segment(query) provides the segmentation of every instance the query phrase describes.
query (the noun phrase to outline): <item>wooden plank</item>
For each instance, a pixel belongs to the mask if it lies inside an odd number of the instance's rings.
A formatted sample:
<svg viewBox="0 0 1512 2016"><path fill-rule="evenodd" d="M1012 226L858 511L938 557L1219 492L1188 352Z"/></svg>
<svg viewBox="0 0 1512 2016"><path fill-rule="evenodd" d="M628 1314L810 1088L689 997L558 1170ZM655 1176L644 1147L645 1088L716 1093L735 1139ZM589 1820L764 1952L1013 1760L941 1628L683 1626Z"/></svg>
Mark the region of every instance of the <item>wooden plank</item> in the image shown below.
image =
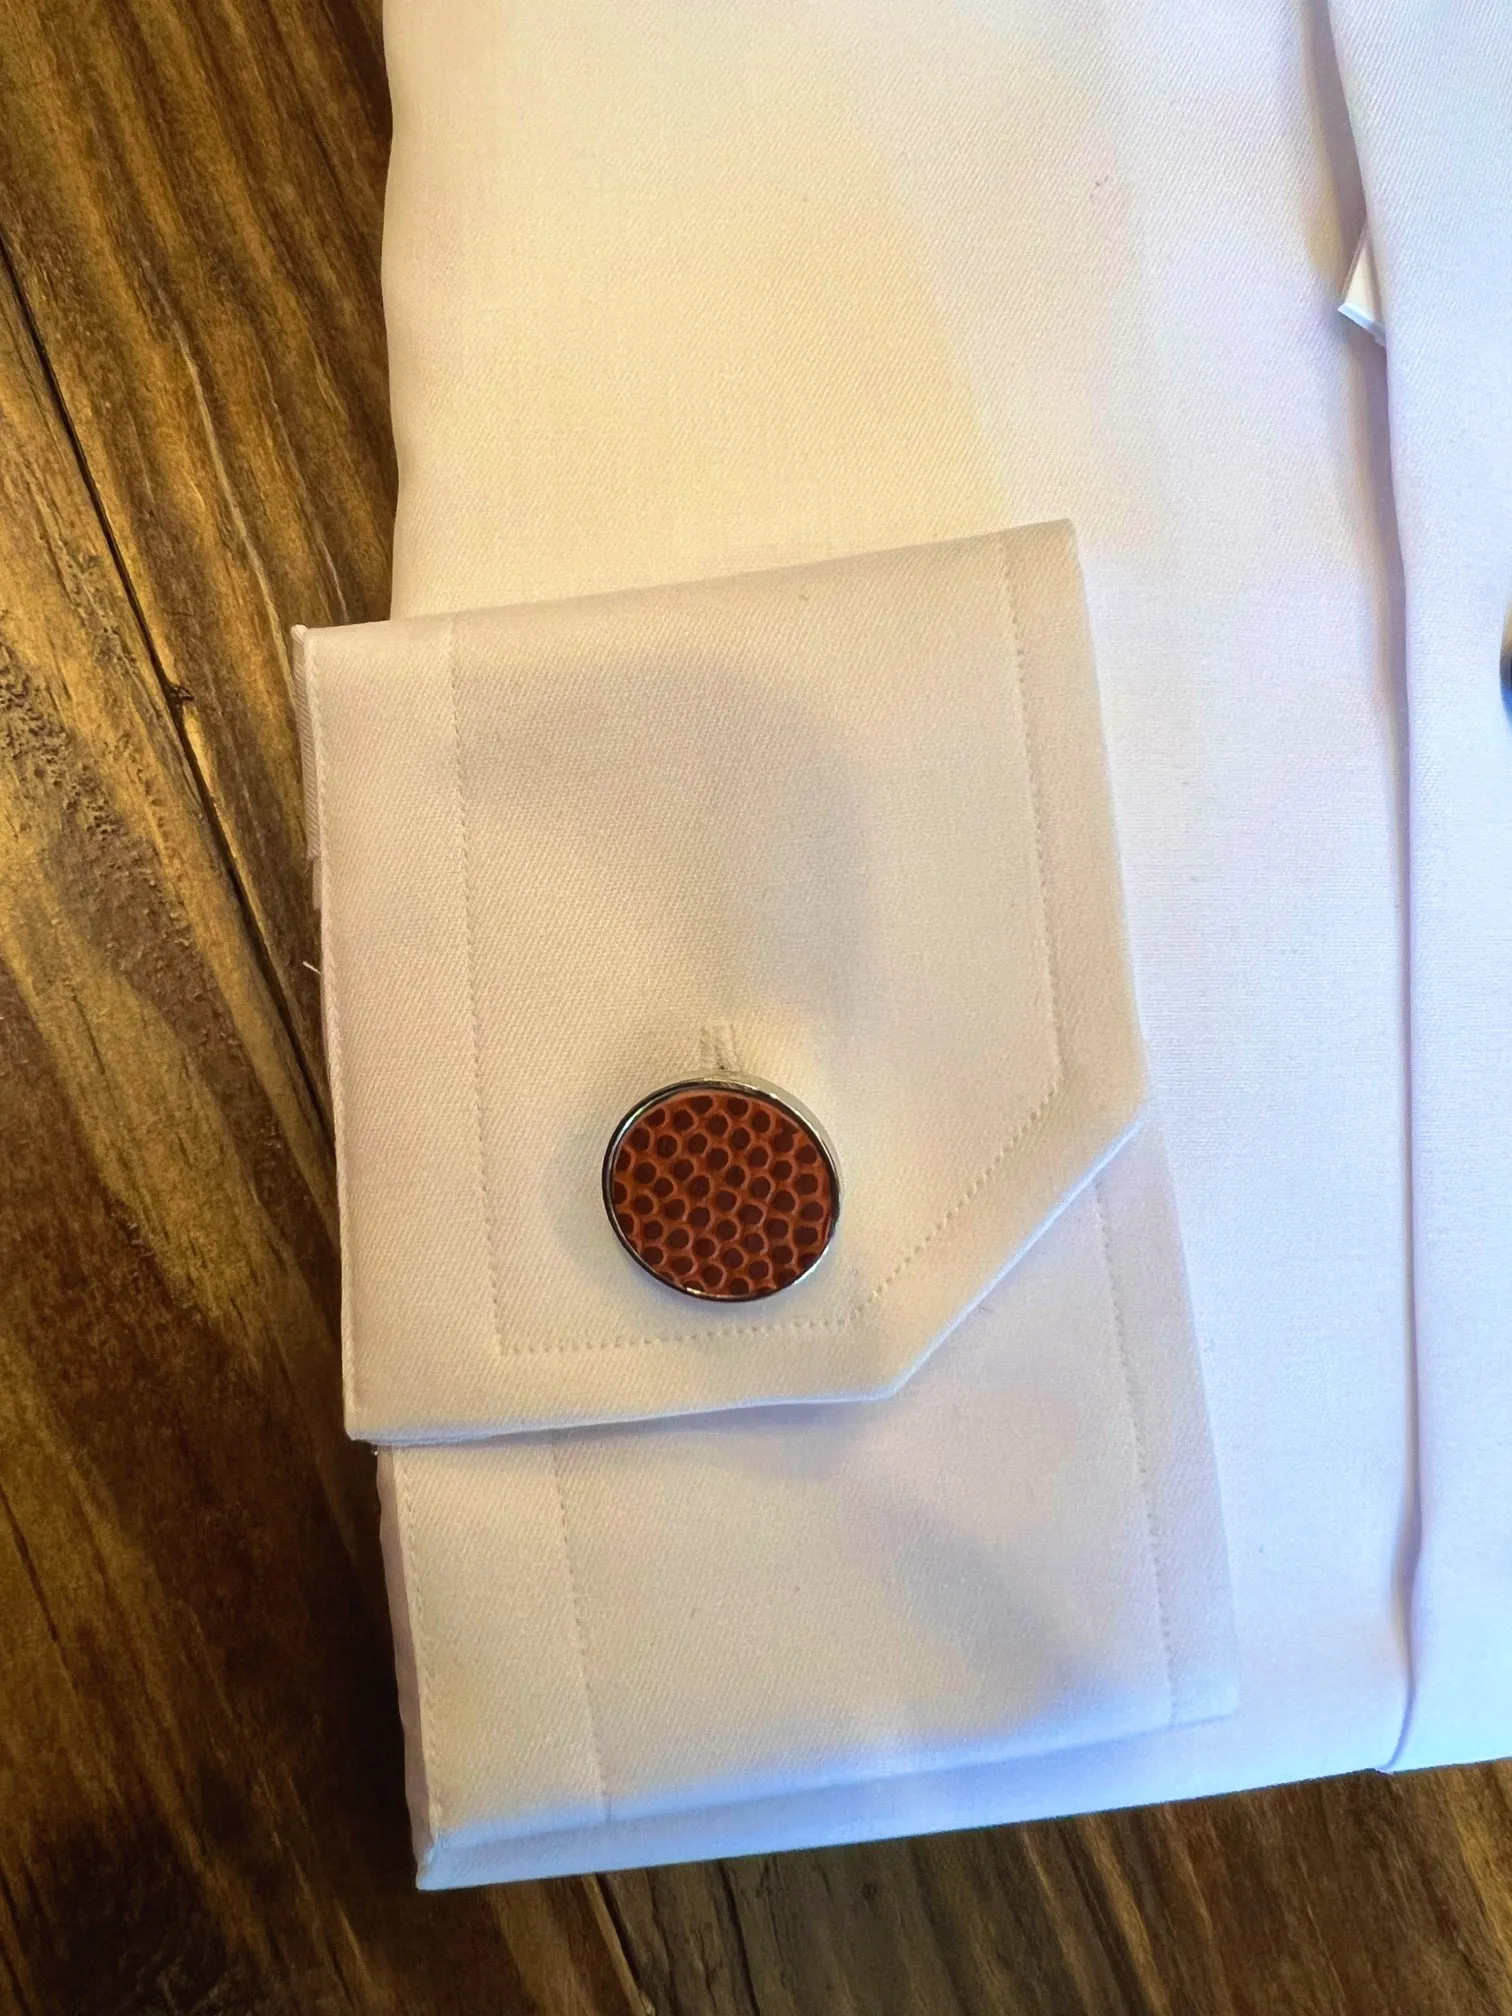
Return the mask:
<svg viewBox="0 0 1512 2016"><path fill-rule="evenodd" d="M333 1182L328 1145L49 386L8 284L0 296L0 1437L0 2007L52 2011L547 2011L586 2016L636 2007L591 1885L568 1883L429 1899L413 1890L369 1454L345 1441L340 1418Z"/></svg>
<svg viewBox="0 0 1512 2016"><path fill-rule="evenodd" d="M637 1977L662 2016L1058 2016L1479 2016L1512 2012L1512 1768L1497 1766L1390 1779L1374 1775L1109 1816L605 1878Z"/></svg>
<svg viewBox="0 0 1512 2016"><path fill-rule="evenodd" d="M388 118L376 0L0 0L0 233L106 522L308 1065L319 1072L315 939L305 873L285 643L290 623L355 620L386 614L393 476L378 268Z"/></svg>

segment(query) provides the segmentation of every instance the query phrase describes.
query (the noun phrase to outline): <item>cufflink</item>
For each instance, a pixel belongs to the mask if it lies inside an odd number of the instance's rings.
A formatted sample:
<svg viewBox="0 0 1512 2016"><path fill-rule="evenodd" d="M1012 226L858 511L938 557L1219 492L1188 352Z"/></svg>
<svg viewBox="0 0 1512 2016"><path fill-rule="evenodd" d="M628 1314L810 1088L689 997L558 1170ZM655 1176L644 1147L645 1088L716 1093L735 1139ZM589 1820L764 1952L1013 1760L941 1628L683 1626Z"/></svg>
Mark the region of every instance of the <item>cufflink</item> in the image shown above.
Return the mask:
<svg viewBox="0 0 1512 2016"><path fill-rule="evenodd" d="M695 1079L662 1088L637 1104L615 1127L604 1158L602 1184L606 1211L620 1243L635 1262L665 1285L692 1296L728 1302L759 1300L787 1288L810 1271L828 1248L838 1220L840 1193L835 1156L819 1124L787 1095L760 1083Z"/></svg>

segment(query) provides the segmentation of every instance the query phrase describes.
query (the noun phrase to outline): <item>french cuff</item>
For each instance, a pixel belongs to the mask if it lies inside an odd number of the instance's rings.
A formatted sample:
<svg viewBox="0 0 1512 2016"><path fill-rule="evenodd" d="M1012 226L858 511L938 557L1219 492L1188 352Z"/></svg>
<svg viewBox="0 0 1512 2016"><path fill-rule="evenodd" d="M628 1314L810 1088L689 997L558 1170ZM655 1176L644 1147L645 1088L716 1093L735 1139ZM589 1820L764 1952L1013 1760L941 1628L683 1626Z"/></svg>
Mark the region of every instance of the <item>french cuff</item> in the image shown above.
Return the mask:
<svg viewBox="0 0 1512 2016"><path fill-rule="evenodd" d="M345 1397L351 1432L392 1447L381 1472L422 1881L442 1882L457 1842L539 1836L693 1803L1100 1742L1228 1711L1235 1691L1225 1552L1175 1215L1133 1005L1092 657L1072 535L1057 525L747 577L499 611L296 634L300 719L323 930L323 990L342 1206ZM754 1097L784 1135L711 1136L709 1113L741 1127Z"/></svg>

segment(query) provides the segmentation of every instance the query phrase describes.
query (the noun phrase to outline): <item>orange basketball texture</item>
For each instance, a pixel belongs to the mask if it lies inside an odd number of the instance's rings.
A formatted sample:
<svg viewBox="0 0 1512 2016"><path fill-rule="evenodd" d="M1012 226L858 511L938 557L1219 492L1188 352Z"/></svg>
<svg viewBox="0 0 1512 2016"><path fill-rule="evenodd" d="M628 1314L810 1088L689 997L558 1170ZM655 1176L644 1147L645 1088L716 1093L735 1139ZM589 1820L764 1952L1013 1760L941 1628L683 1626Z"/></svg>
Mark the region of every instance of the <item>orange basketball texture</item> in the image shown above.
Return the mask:
<svg viewBox="0 0 1512 2016"><path fill-rule="evenodd" d="M749 1088L694 1083L676 1088L637 1117L612 1150L612 1165L606 1173L606 1199L623 1241L646 1269L669 1286L709 1299L733 1301L760 1299L794 1283L816 1263L829 1241L836 1218L837 1185L828 1155L809 1127L779 1100Z"/></svg>

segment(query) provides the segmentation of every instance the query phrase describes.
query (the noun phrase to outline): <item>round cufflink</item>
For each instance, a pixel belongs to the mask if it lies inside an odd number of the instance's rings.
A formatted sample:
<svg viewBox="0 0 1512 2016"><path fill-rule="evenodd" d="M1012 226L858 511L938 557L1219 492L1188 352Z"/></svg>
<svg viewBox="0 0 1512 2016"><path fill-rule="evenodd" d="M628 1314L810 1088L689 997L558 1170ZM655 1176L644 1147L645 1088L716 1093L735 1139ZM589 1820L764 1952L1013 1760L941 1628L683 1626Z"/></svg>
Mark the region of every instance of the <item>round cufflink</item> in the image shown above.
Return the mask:
<svg viewBox="0 0 1512 2016"><path fill-rule="evenodd" d="M666 1285L692 1296L727 1302L756 1301L790 1286L812 1270L830 1244L839 1216L840 1189L834 1154L818 1123L788 1096L760 1083L694 1079L663 1088L638 1103L614 1128L603 1162L603 1200L618 1240L636 1263Z"/></svg>

